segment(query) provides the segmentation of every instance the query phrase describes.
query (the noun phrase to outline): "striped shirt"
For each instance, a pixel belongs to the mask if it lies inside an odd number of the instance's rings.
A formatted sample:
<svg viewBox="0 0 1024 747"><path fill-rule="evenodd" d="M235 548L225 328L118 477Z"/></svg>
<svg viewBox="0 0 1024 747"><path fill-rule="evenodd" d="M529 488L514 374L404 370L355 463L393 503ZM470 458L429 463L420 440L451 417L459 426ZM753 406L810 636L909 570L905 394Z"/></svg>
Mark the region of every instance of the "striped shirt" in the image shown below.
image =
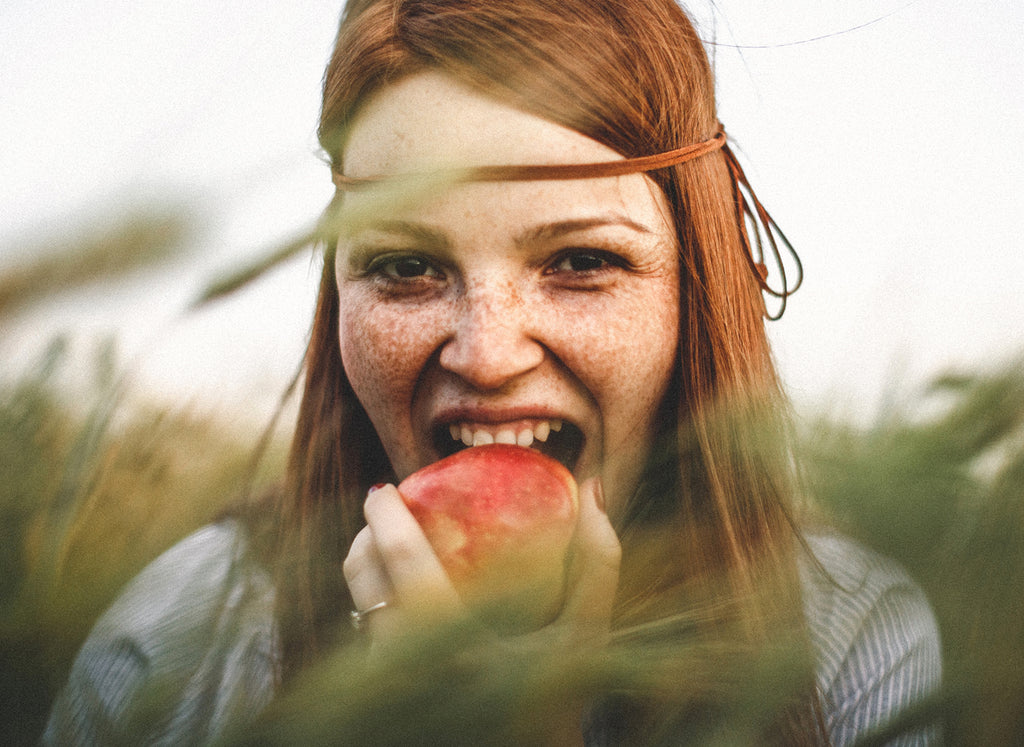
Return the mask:
<svg viewBox="0 0 1024 747"><path fill-rule="evenodd" d="M269 575L252 558L240 526L230 521L205 527L164 553L133 580L95 626L75 660L67 683L53 707L42 743L49 745L132 743L161 745L209 743L224 735L227 728L251 721L272 699L281 655L274 625L274 589ZM836 535L807 538L819 564L805 562L801 570L807 620L819 658L817 677L830 738L837 747L849 743L938 687L941 672L938 632L930 607L920 590L898 566ZM900 739L899 745L930 744L934 734L920 733Z"/></svg>
<svg viewBox="0 0 1024 747"><path fill-rule="evenodd" d="M821 570L806 561L801 567L805 612L818 658L817 681L831 741L836 747L853 743L857 737L879 726L913 703L938 689L941 677L941 658L938 628L928 602L921 590L898 565L837 535L806 537ZM892 744L917 745L939 741L934 733L924 732L903 737Z"/></svg>

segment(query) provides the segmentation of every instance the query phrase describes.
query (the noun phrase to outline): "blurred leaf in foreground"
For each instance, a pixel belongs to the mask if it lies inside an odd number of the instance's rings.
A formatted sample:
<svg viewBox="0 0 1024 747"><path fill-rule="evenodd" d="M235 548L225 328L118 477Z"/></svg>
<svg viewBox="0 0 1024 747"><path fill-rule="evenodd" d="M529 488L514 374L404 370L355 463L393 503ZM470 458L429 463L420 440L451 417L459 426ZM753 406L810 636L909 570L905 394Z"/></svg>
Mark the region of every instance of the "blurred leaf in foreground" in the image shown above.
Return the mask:
<svg viewBox="0 0 1024 747"><path fill-rule="evenodd" d="M274 246L260 254L256 259L209 282L190 306L196 309L243 289L283 262L309 247L320 245L334 246L340 235L358 230L363 225L377 216L397 213L435 194L458 180L462 172L455 171L404 179L374 187L360 197L359 205L354 208L345 203L340 194L329 204L315 227L311 230Z"/></svg>
<svg viewBox="0 0 1024 747"><path fill-rule="evenodd" d="M180 256L194 246L201 222L193 209L171 202L154 204L120 205L85 223L68 226L46 238L33 240L30 245L0 249L0 256L27 258L0 266L0 318L54 296L94 282L120 278Z"/></svg>

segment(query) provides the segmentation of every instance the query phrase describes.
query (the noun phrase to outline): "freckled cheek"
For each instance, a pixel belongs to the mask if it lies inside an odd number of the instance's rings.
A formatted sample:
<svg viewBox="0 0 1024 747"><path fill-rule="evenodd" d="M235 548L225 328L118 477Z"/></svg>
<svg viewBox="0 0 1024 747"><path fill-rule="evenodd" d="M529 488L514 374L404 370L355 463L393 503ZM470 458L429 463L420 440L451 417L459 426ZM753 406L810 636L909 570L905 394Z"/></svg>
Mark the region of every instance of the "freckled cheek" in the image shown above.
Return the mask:
<svg viewBox="0 0 1024 747"><path fill-rule="evenodd" d="M666 288L664 293L638 294L622 302L597 311L586 324L577 325L571 337L577 368L591 379L596 390L618 393L619 398L661 390L661 382L670 375L678 350L678 295L673 288Z"/></svg>
<svg viewBox="0 0 1024 747"><path fill-rule="evenodd" d="M649 304L645 308L639 305L620 310L619 323L608 323L601 342L594 344L590 372L599 377L589 384L600 411L602 435L601 451L602 471L610 512L618 514L628 495L632 494L646 464L658 425L657 417L678 355L678 313L671 303L661 307Z"/></svg>
<svg viewBox="0 0 1024 747"><path fill-rule="evenodd" d="M603 311L598 317L600 323L587 325L590 331L580 331L575 344L577 355L572 367L594 397L600 410L607 449L617 450L627 443L636 447L638 435L650 435L656 413L666 390L678 353L678 294L672 286L664 286L647 293L639 294Z"/></svg>
<svg viewBox="0 0 1024 747"><path fill-rule="evenodd" d="M417 381L436 344L437 324L414 312L404 313L384 305L346 303L343 295L339 328L339 341L343 365L354 390L382 437L398 423L407 423L410 413L410 405Z"/></svg>

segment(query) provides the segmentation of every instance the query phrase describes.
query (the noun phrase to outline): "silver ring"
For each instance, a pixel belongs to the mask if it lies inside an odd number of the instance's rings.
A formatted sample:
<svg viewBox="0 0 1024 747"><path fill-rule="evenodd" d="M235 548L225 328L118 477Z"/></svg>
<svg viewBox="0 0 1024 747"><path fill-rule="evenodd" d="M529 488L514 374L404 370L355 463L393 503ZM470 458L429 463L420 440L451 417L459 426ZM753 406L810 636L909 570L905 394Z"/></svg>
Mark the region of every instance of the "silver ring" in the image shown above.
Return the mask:
<svg viewBox="0 0 1024 747"><path fill-rule="evenodd" d="M386 607L388 603L385 601L381 601L362 611L356 610L352 610L350 613L351 624L356 631L361 630L364 626L370 614Z"/></svg>

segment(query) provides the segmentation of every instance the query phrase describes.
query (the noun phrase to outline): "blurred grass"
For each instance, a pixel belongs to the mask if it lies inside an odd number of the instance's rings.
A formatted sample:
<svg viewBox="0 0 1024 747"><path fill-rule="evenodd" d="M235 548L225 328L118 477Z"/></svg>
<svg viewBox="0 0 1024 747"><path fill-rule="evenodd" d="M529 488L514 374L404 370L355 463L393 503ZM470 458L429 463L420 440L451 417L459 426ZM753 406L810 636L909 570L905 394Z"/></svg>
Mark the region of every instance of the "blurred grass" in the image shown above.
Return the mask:
<svg viewBox="0 0 1024 747"><path fill-rule="evenodd" d="M50 701L62 684L72 659L98 615L109 605L122 585L165 548L212 519L238 499L244 485L256 490L278 477L284 460L284 445L273 441L254 469L254 438L226 419L142 403L125 406L125 372L120 370L113 341L97 349L89 383L67 382L71 338L56 337L39 359L18 372L9 360L0 377L0 735L0 744L35 744L45 722ZM4 249L0 275L0 323L88 285L130 282L145 272L158 271L195 249L205 221L182 201L168 200L143 203L124 202L95 212L90 218L58 221L31 243Z"/></svg>
<svg viewBox="0 0 1024 747"><path fill-rule="evenodd" d="M55 379L65 349L58 342L30 375L5 386L0 398L0 524L2 528L0 606L3 646L4 743L32 742L42 725L51 698L88 628L125 582L159 551L210 519L236 496L250 466L251 443L217 420L142 406L109 418L111 389L101 389L85 412L62 403ZM925 712L942 715L949 745L1017 745L1024 735L1024 368L1016 361L994 371L938 378L926 391L893 405L870 426L855 426L836 417L806 419L800 442L809 484L822 506L846 532L902 562L929 593L942 629L946 672L944 692ZM516 652L470 630L421 640L375 670L361 667L356 651L340 650L300 681L257 728L235 736L243 744L327 743L342 734L376 744L424 743L427 737L460 743L535 743L557 726L569 693L590 694L609 688L656 693L670 683L682 694L687 678L721 682L728 706L718 719L691 727L695 744L747 744L788 690L783 685L796 669L783 646L753 672L724 652L695 648L666 651L639 638L600 656L571 656L541 647ZM259 478L264 483L279 474L284 449L277 443Z"/></svg>
<svg viewBox="0 0 1024 747"><path fill-rule="evenodd" d="M934 605L942 635L945 673L943 691L861 741L863 745L882 745L901 733L941 719L947 745L1024 745L1024 366L1016 360L991 369L939 376L921 391L900 392L868 427L835 416L804 416L796 445L809 490L821 513L851 536L901 562L922 585ZM498 645L473 631L445 631L417 642L368 670L353 651L342 650L304 677L293 691L273 705L258 728L238 736L241 744L509 744L542 744L576 697L611 691L639 693L685 706L678 719L686 728L645 735L644 744L757 745L761 729L799 684L800 660L795 648L782 643L751 661L735 649L714 650L684 635L667 640L657 635L615 636L610 647L595 656L560 650L558 644L525 649ZM711 692L717 696L710 720L684 709L689 699Z"/></svg>
<svg viewBox="0 0 1024 747"><path fill-rule="evenodd" d="M808 427L801 442L813 493L846 532L903 563L924 588L935 608L943 638L946 734L948 744L1024 745L1024 361L1017 359L986 371L949 373L938 377L917 396L895 398L871 427L860 428L822 417Z"/></svg>
<svg viewBox="0 0 1024 747"><path fill-rule="evenodd" d="M125 405L121 374L112 345L96 357L93 389L69 402L59 376L70 348L59 338L29 370L0 382L0 744L34 743L72 658L94 620L128 579L159 552L214 517L235 499L252 474L253 439L222 419L142 404ZM1024 366L1017 360L1001 366L941 376L922 392L900 392L868 427L829 414L802 418L798 448L812 498L848 533L905 564L927 591L940 618L947 680L941 697L926 707L943 715L948 744L1024 744ZM686 690L688 677L715 682L730 694L717 718L691 726L694 744L748 744L784 696L797 665L783 647L750 670L745 659L730 665L729 652L692 648L667 651L640 636L597 656L554 654L546 647L512 651L471 630L419 640L374 670L361 668L358 652L340 650L298 682L255 729L236 736L238 742L282 744L332 742L339 736L372 744L420 742L535 743L549 736L564 715L569 692L585 695L618 688L654 693ZM107 228L31 253L29 262L0 271L0 320L83 284L120 278L185 251L191 217L173 209L148 208L124 215ZM199 294L198 306L244 287L272 265L309 244L303 237L228 275ZM257 489L279 477L285 448L275 440L254 478ZM318 231L340 231L329 215Z"/></svg>
<svg viewBox="0 0 1024 747"><path fill-rule="evenodd" d="M166 547L213 519L240 496L240 488L252 478L253 445L251 435L238 432L215 417L142 405L119 410L117 389L101 389L87 406L63 402L57 375L65 347L57 342L34 372L0 391L0 649L0 701L3 707L0 744L34 743L44 723L50 700L62 684L72 659L96 618L112 601L120 587ZM255 476L256 489L275 478L283 462L284 448L274 443Z"/></svg>
<svg viewBox="0 0 1024 747"><path fill-rule="evenodd" d="M61 219L30 242L0 248L0 257L22 257L22 261L0 265L0 319L59 295L93 283L122 279L160 266L187 253L193 245L204 223L194 209L172 201L155 201L150 203L124 204L101 209L89 219Z"/></svg>

